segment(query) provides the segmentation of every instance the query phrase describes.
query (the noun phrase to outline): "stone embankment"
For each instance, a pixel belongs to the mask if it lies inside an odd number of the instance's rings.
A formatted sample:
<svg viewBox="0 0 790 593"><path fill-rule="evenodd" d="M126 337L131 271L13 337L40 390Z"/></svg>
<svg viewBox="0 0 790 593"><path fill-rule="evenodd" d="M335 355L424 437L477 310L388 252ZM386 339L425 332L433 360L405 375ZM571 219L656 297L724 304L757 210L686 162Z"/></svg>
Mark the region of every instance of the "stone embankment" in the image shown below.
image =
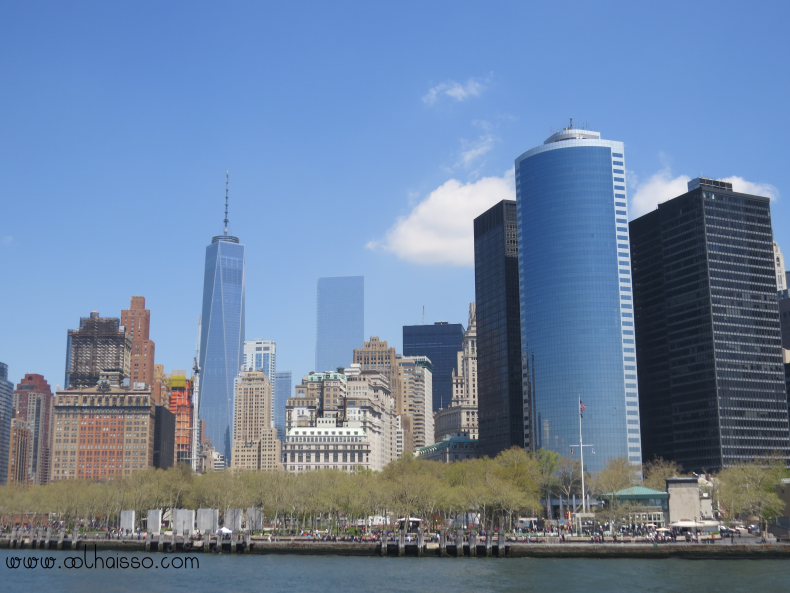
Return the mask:
<svg viewBox="0 0 790 593"><path fill-rule="evenodd" d="M258 555L330 555L379 557L415 556L453 558L596 558L620 559L625 558L654 559L676 558L685 559L790 559L790 544L733 544L723 541L713 544L672 543L668 544L634 543L612 543L596 544L584 542L562 543L516 543L506 542L504 546L494 545L487 549L484 543L471 546L465 541L460 555L454 544L448 542L442 547L437 543L426 543L421 548L412 542L385 541L386 549L382 552L382 542L325 542L295 538L281 538L277 541L246 536L218 542L214 536L210 539L184 542L182 537L165 536L158 538L100 539L73 534L67 538L64 533L42 534L0 534L0 549L34 550L90 550L95 546L97 551L108 550L134 552L253 554Z"/></svg>

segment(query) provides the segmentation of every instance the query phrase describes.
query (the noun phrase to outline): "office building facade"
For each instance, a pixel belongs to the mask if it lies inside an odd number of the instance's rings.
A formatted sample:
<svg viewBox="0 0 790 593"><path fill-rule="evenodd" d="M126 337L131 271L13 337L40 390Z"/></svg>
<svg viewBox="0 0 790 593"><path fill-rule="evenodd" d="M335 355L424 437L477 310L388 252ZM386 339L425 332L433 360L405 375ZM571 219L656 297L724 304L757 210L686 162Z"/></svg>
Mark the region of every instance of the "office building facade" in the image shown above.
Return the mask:
<svg viewBox="0 0 790 593"><path fill-rule="evenodd" d="M445 322L437 322L432 325L421 325L403 326L403 356L425 356L429 358L433 366L433 390L432 413L448 405L452 399L452 374L457 362L457 353L462 350L464 328L462 324L452 324Z"/></svg>
<svg viewBox="0 0 790 593"><path fill-rule="evenodd" d="M72 389L56 392L53 410L53 450L50 474L53 481L82 479L91 480L118 478L153 467L155 420L155 404L150 389L140 382L137 389L113 384L103 375L98 385L88 388Z"/></svg>
<svg viewBox="0 0 790 593"><path fill-rule="evenodd" d="M30 448L31 432L26 421L20 417L18 412L15 412L15 416L11 422L9 448L8 467L7 484L20 484L27 485L30 483L28 477L28 455Z"/></svg>
<svg viewBox="0 0 790 593"><path fill-rule="evenodd" d="M206 420L206 432L216 451L228 459L231 453L233 414L234 381L241 367L245 334L245 249L238 238L228 234L227 201L227 187L224 235L214 236L206 251L199 362L200 371L199 392L199 417Z"/></svg>
<svg viewBox="0 0 790 593"><path fill-rule="evenodd" d="M790 291L784 290L778 294L779 301L778 303L780 319L780 325L782 345L784 349L790 349Z"/></svg>
<svg viewBox="0 0 790 593"><path fill-rule="evenodd" d="M438 442L449 436L464 438L478 439L479 434L478 411L478 384L476 303L470 303L468 326L463 339L463 350L457 353L456 370L453 371L453 395L450 405L435 412L434 417L434 441Z"/></svg>
<svg viewBox="0 0 790 593"><path fill-rule="evenodd" d="M263 371L246 371L241 374L236 384L236 391L234 417L234 441L231 467L236 470L270 470L279 469L281 451L279 442L271 422L272 388L271 382Z"/></svg>
<svg viewBox="0 0 790 593"><path fill-rule="evenodd" d="M403 401L403 414L411 420L413 447L418 448L432 444L434 440L434 425L432 405L433 374L431 361L425 356L398 356L396 361L398 366L398 385Z"/></svg>
<svg viewBox="0 0 790 593"><path fill-rule="evenodd" d="M66 390L70 387L79 388L96 386L103 371L114 371L122 378L130 378L132 346L132 337L121 324L119 318L100 318L98 311L93 311L88 318L81 318L79 329L67 331L67 354L65 384Z"/></svg>
<svg viewBox="0 0 790 593"><path fill-rule="evenodd" d="M51 420L53 401L53 395L49 385L42 375L36 374L27 374L17 385L13 395L13 406L20 419L27 423L30 432L29 441L29 450L26 456L28 465L27 481L36 485L46 485L49 480L49 468L51 449Z"/></svg>
<svg viewBox="0 0 790 593"><path fill-rule="evenodd" d="M157 384L155 380L155 343L150 338L150 311L145 306L145 297L134 295L131 299L130 308L121 311L121 323L132 338L132 349L130 363L130 383L143 382L151 387L156 402L161 404L161 384Z"/></svg>
<svg viewBox="0 0 790 593"><path fill-rule="evenodd" d="M778 243L773 242L774 259L776 275L777 289L779 291L788 290L784 259L784 258Z"/></svg>
<svg viewBox="0 0 790 593"><path fill-rule="evenodd" d="M0 485L6 484L8 476L8 465L11 431L11 422L13 418L13 384L8 379L8 369L7 364L0 362Z"/></svg>
<svg viewBox="0 0 790 593"><path fill-rule="evenodd" d="M584 457L588 471L599 471L610 458L625 457L633 464L642 464L627 215L627 198L623 143L601 139L600 133L569 127L551 135L543 144L522 154L515 162L517 206L522 359L526 403L533 407L525 428L525 440L532 439L534 446L570 456L573 445L579 445L579 396L587 409L584 415L584 441L594 446L595 454Z"/></svg>
<svg viewBox="0 0 790 593"><path fill-rule="evenodd" d="M286 428L286 422L285 415L286 403L292 392L292 371L274 372L272 383L274 427L277 432L277 437L281 442L285 440Z"/></svg>
<svg viewBox="0 0 790 593"><path fill-rule="evenodd" d="M259 371L264 372L271 381L276 371L276 342L269 340L265 340L258 339L254 340L247 340L244 342L242 363L246 371Z"/></svg>
<svg viewBox="0 0 790 593"><path fill-rule="evenodd" d="M315 371L319 372L331 371L350 365L353 349L358 347L364 341L364 276L354 276L352 277L333 277L319 278L317 285L317 313Z"/></svg>
<svg viewBox="0 0 790 593"><path fill-rule="evenodd" d="M678 462L686 471L712 471L779 453L786 461L790 452L790 435L779 316L777 309L776 275L769 198L733 192L731 183L699 178L689 182L689 191L630 223L632 252L643 446L646 459L658 456Z"/></svg>
<svg viewBox="0 0 790 593"><path fill-rule="evenodd" d="M156 404L155 408L154 423L153 458L152 463L154 468L165 470L173 466L176 461L175 441L176 427L176 417L164 406Z"/></svg>
<svg viewBox="0 0 790 593"><path fill-rule="evenodd" d="M503 200L474 220L475 287L477 331L478 409L478 430L481 453L492 457L511 447L523 447L529 450L535 449L530 429L528 394L523 394L518 259L517 209L515 201Z"/></svg>

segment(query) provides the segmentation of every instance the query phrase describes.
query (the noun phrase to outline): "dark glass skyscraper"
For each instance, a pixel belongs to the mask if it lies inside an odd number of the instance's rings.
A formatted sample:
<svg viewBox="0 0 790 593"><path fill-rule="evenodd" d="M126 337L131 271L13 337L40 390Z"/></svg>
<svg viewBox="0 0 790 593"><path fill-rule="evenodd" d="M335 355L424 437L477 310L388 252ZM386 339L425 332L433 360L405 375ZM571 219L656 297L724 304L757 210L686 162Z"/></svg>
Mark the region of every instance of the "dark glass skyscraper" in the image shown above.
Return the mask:
<svg viewBox="0 0 790 593"><path fill-rule="evenodd" d="M777 453L786 458L790 452L790 437L777 296L769 198L733 192L730 183L697 178L689 183L689 192L659 205L658 209L631 222L631 233L643 446L645 458L658 456L678 462L687 471L713 470Z"/></svg>
<svg viewBox="0 0 790 593"><path fill-rule="evenodd" d="M8 366L4 363L0 362L0 485L7 484L8 473L9 451L11 435L11 423L13 415L13 383L8 380Z"/></svg>
<svg viewBox="0 0 790 593"><path fill-rule="evenodd" d="M317 288L317 312L315 372L335 371L338 367L348 367L352 360L354 348L361 348L364 341L364 277L360 276L319 278Z"/></svg>
<svg viewBox="0 0 790 593"><path fill-rule="evenodd" d="M584 456L589 471L599 471L610 458L625 457L634 464L641 464L641 449L627 220L624 148L621 142L602 140L599 133L570 127L551 135L543 144L516 158L515 171L518 222L522 352L528 401L534 402L531 424L524 434L534 434L535 445L570 457L573 445L579 445L579 395L587 408L583 418L584 441L594 446L595 453Z"/></svg>
<svg viewBox="0 0 790 593"><path fill-rule="evenodd" d="M432 325L423 325L403 326L403 356L425 356L429 358L433 366L433 378L432 411L436 411L442 407L446 407L451 403L453 393L452 380L452 373L457 363L457 353L463 349L463 340L464 328L462 324L450 324L446 322L437 322Z"/></svg>
<svg viewBox="0 0 790 593"><path fill-rule="evenodd" d="M523 400L520 330L520 307L519 296L517 218L515 201L503 200L474 220L475 290L477 329L477 344L479 441L481 452L492 457L513 446L531 448L530 438L525 438L525 422L529 407Z"/></svg>
<svg viewBox="0 0 790 593"><path fill-rule="evenodd" d="M237 237L228 235L227 200L227 184L224 234L212 238L212 242L206 249L200 348L199 418L206 420L206 434L217 451L230 458L232 438L234 390L234 379L240 371L245 331L245 250Z"/></svg>

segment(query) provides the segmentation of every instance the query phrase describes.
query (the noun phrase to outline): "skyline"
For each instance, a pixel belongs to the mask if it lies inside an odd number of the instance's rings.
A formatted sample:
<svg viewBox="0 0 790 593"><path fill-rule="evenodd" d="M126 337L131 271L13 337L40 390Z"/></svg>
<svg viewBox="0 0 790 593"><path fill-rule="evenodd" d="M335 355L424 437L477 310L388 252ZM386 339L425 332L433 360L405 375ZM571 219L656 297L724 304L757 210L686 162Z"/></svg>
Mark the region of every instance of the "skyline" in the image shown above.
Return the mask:
<svg viewBox="0 0 790 593"><path fill-rule="evenodd" d="M775 56L788 53L778 25L787 9L684 7L684 22L672 21L671 11L615 5L609 13L580 5L571 12L601 33L590 40L566 38L557 46L551 24L565 21L561 8L509 7L512 23L471 4L456 12L439 3L429 7L407 6L393 18L391 31L407 30L413 39L378 29L376 8L358 15L353 31L346 22L351 8L323 9L237 7L220 16L197 4L184 24L177 6L163 7L155 21L134 7L62 7L51 3L43 13L25 5L0 7L0 47L8 58L0 67L7 84L0 96L6 117L0 124L0 189L5 211L0 223L0 256L8 289L0 297L0 335L23 338L0 342L0 361L9 364L9 380L17 384L26 373L41 373L53 387L63 384L67 332L92 310L118 318L132 295L146 296L158 361L167 370L190 368L196 341L205 243L222 230L222 174L231 169L231 232L242 238L247 250L247 334L278 342L278 368L293 370L295 383L311 369L315 342L315 281L322 276L366 275L366 339L376 334L401 351L402 325L420 324L424 304L427 322L466 323L468 303L474 301L474 271L469 262L448 260L447 249L422 248L417 254L399 248L415 229L445 246L472 245L472 220L502 198L515 199L510 172L515 158L575 117L626 143L632 215L638 214L633 201L665 187L686 186L681 176L739 177L776 187L772 210L775 238L786 253L790 247L781 141L789 124L778 115L789 83L786 70L774 68ZM661 39L695 35L703 14L708 25L727 32L736 28L743 42L732 48L726 35L713 37L699 48L676 48ZM694 76L732 82L719 93L677 92ZM447 228L424 227L424 218L451 201L467 208L448 217ZM294 224L308 212L310 221L332 219L333 225L312 225L307 236ZM545 65L522 57L550 46ZM654 31L629 25L634 16L654 23ZM286 24L283 31L258 26L277 21ZM203 47L208 31L216 31L215 40ZM674 101L673 118L661 117Z"/></svg>

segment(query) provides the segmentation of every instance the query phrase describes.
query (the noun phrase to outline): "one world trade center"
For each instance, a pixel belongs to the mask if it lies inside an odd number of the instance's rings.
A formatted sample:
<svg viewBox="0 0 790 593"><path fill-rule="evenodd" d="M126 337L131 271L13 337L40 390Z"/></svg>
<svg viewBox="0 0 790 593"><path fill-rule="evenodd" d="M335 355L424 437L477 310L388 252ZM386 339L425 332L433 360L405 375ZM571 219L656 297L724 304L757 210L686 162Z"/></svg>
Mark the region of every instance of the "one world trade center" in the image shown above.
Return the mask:
<svg viewBox="0 0 790 593"><path fill-rule="evenodd" d="M245 249L238 238L228 234L228 182L226 176L226 196L224 234L213 237L206 251L199 361L200 372L199 395L199 417L205 421L205 436L209 438L215 450L225 456L226 464L230 462L233 424L234 380L239 371L244 341L245 313Z"/></svg>

